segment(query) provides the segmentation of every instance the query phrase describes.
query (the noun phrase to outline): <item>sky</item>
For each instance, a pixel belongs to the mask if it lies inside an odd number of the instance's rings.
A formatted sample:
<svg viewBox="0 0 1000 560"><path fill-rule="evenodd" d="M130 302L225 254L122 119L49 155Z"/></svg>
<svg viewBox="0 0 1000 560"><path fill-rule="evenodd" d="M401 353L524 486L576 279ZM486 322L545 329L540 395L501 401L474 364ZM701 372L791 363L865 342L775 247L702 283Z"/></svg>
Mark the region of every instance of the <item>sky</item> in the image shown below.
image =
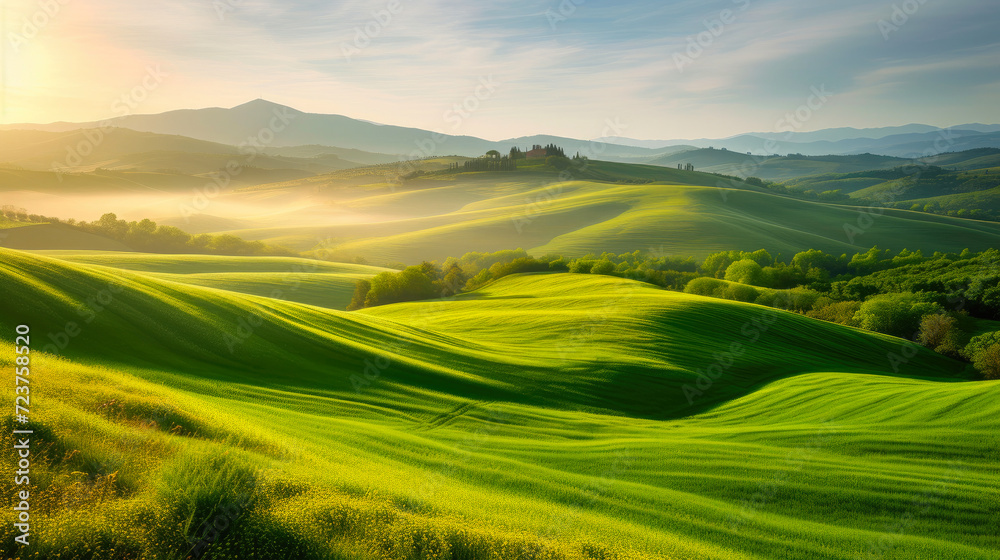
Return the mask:
<svg viewBox="0 0 1000 560"><path fill-rule="evenodd" d="M1000 123L1000 11L993 0L840 0L820 3L789 0L511 0L503 2L380 0L362 2L303 0L4 0L1 22L3 28L0 122L91 121L124 114L155 113L181 108L231 107L259 97L309 112L339 114L366 120L497 140L535 134L591 138L614 135L642 139L713 138L748 132L805 131L847 126L860 128L921 123L945 127L969 122Z"/></svg>

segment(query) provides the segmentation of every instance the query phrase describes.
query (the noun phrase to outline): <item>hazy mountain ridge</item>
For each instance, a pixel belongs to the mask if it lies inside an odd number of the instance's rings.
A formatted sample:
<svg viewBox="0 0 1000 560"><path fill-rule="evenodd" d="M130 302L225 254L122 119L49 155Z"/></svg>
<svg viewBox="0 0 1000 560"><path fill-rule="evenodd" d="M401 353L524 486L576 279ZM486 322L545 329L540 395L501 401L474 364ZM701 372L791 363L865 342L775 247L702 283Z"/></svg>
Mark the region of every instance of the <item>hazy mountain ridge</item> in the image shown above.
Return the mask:
<svg viewBox="0 0 1000 560"><path fill-rule="evenodd" d="M180 136L234 146L249 144L272 150L302 146L328 146L374 153L400 155L410 158L438 155L477 156L494 149L505 152L513 146L528 148L535 144L557 143L569 153L579 152L594 158L635 161L675 152L684 147L699 148L711 147L758 154L849 155L867 153L899 157L925 156L928 149L938 152L1000 146L1000 125L973 123L943 129L924 124L862 129L845 127L806 132L747 133L720 139L639 140L622 137L605 137L587 140L540 134L495 141L464 135L452 135L414 128L374 123L341 115L308 113L260 99L231 108L182 109L158 114L130 115L109 121L115 126L139 131ZM0 125L0 130L26 130L60 132L102 126L102 122L78 123L59 122L48 124L20 124Z"/></svg>

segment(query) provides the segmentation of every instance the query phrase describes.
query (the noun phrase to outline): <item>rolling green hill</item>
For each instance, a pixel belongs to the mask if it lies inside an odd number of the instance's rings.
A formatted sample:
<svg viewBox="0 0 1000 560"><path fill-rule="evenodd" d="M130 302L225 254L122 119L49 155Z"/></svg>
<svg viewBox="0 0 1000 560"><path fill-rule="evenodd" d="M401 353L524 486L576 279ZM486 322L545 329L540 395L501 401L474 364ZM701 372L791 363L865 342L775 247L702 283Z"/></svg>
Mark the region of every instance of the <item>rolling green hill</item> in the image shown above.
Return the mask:
<svg viewBox="0 0 1000 560"><path fill-rule="evenodd" d="M1000 385L962 380L964 365L919 348L896 373L887 357L902 350L904 341L751 305L670 292L619 278L568 274L514 275L458 298L395 305L348 313L167 281L148 274L233 272L239 261L134 255L123 265L143 272L95 266L104 256L76 255L76 262L0 249L0 276L9 302L0 308L0 324L31 323L36 434L47 442L33 462L35 549L43 558L60 550L89 550L93 558L175 558L198 548L212 558L390 558L839 559L869 554L888 559L987 559L1000 550L996 531L1000 479L995 472ZM252 259L243 268L256 273L285 262ZM13 511L2 512L4 543L11 543ZM3 344L0 365L11 367L13 351ZM206 542L205 524L226 528ZM38 353L62 342L61 358Z"/></svg>
<svg viewBox="0 0 1000 560"><path fill-rule="evenodd" d="M160 221L199 233L226 233L300 251L312 251L321 239L340 261L353 261L357 256L378 264L438 260L472 251L491 251L521 247L534 254L555 253L577 258L588 253L642 251L699 257L721 250L766 248L773 254L789 254L812 248L839 255L878 245L885 248L936 251L980 250L997 245L1000 225L897 210L886 210L880 217L862 216L859 208L777 195L762 188L715 175L654 166L592 161L560 171L539 160L522 162L516 172L449 172L449 166L469 158L441 157L405 164L374 165L288 181L224 190L205 199L205 215L178 216L179 208L191 209L194 199L181 191L148 206ZM51 177L51 189L78 189L81 196L99 193L104 186L85 175L65 175L66 187ZM73 248L39 241L19 247L37 249ZM421 175L403 179L405 169L420 171ZM129 188L140 189L151 187L131 184ZM108 172L109 179L123 173ZM866 183L857 188L875 189ZM109 200L109 211L117 204Z"/></svg>
<svg viewBox="0 0 1000 560"><path fill-rule="evenodd" d="M967 170L984 169L1000 167L1000 148L982 148L956 152L949 152L921 159L929 165L933 165L961 170Z"/></svg>
<svg viewBox="0 0 1000 560"><path fill-rule="evenodd" d="M1000 188L1000 149L985 148L924 158L915 164L891 169L876 169L852 173L830 173L796 178L784 182L782 186L793 191L820 193L827 191L838 191L837 196L847 195L855 199L873 201L882 206L894 206L898 208L932 208L935 213L997 220L1000 209L997 193Z"/></svg>
<svg viewBox="0 0 1000 560"><path fill-rule="evenodd" d="M101 236L84 232L64 224L46 223L24 223L16 222L20 226L0 229L0 247L24 250L41 250L57 247L69 250L125 251L129 248L118 241Z"/></svg>
<svg viewBox="0 0 1000 560"><path fill-rule="evenodd" d="M382 154L330 147L315 146L298 149L275 149L266 153L237 146L199 140L183 136L152 133L114 127L104 129L92 128L61 132L48 132L28 130L0 130L0 163L37 171L89 172L99 168L146 172L161 172L165 170L177 174L196 175L219 171L234 161L255 168L282 172L286 177L274 176L262 182L273 182L344 169L364 164L391 161L396 158ZM358 157L357 163L349 157ZM297 176L288 175L297 171Z"/></svg>
<svg viewBox="0 0 1000 560"><path fill-rule="evenodd" d="M522 247L534 254L552 253L573 256L604 252L657 251L667 254L701 257L718 250L766 248L773 253L791 254L814 247L836 255L877 244L889 248L931 251L960 251L966 247L984 249L997 244L1000 225L892 210L873 220L860 235L848 236L844 225L858 227L859 209L774 195L737 182L720 183L741 188L718 188L721 178L701 173L604 163L593 165L593 172L612 175L611 166L623 166L641 180L656 182L641 185L590 180L560 181L551 173L524 170L516 173L465 173L408 181L399 187L357 191L337 204L344 213L380 218L366 222L327 226L272 227L229 231L240 237L278 243L279 239L299 250L309 250L317 238L338 240L333 250L345 261L360 255L372 262L419 262L480 251ZM672 178L657 179L655 173L672 174Z"/></svg>
<svg viewBox="0 0 1000 560"><path fill-rule="evenodd" d="M71 262L99 265L126 270L146 272L149 276L170 281L280 299L335 309L343 309L349 304L357 281L390 269L361 265L284 257L233 257L209 255L155 255L143 253L70 251L38 251L37 253Z"/></svg>
<svg viewBox="0 0 1000 560"><path fill-rule="evenodd" d="M785 156L767 155L755 155L723 149L701 148L667 155L648 160L647 163L670 167L691 163L699 171L741 176L754 176L768 180L781 181L804 176L829 173L847 173L873 169L891 168L909 163L909 159L871 154L816 156L789 155Z"/></svg>
<svg viewBox="0 0 1000 560"><path fill-rule="evenodd" d="M103 170L89 173L60 173L45 171L0 168L0 192L8 193L18 191L59 195L93 195L148 194L157 192L172 193L202 187L206 182L205 178L171 173L151 172L107 171Z"/></svg>

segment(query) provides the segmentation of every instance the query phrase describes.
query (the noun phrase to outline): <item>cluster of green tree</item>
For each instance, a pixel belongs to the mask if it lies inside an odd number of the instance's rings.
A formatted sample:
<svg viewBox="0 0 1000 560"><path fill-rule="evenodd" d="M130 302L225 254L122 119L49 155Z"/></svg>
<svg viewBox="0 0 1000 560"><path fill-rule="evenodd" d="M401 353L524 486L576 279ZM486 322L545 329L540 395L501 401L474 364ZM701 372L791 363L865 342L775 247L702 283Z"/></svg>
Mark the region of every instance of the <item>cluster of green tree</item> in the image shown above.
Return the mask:
<svg viewBox="0 0 1000 560"><path fill-rule="evenodd" d="M938 166L913 164L888 169L800 178L778 184L751 178L746 179L747 183L766 188L776 193L801 198L842 203L860 206L872 206L911 210L955 217L985 220L1000 221L1000 209L997 205L996 197L987 192L1000 188L1000 173L990 173L989 169L966 171L949 170ZM877 193L869 196L849 196L844 192L856 190L855 181L872 180L882 179L885 183L877 183ZM845 188L820 190L803 188L814 183L829 186L843 185ZM974 193L984 193L981 197L969 196Z"/></svg>
<svg viewBox="0 0 1000 560"><path fill-rule="evenodd" d="M946 200L943 202L932 202L924 204L916 203L910 205L909 210L961 218L968 218L980 220L995 221L1000 221L1000 211L992 209L980 208L953 207L955 205ZM897 207L904 206L906 204L898 204ZM986 201L986 203L990 203L994 201Z"/></svg>
<svg viewBox="0 0 1000 560"><path fill-rule="evenodd" d="M486 253L470 252L459 258L448 258L443 263L427 262L408 267L397 273L383 272L369 281L358 281L349 310L397 302L450 296L461 292L474 290L498 279L512 274L534 272L563 272L611 275L638 280L677 290L698 276L698 262L692 258L648 256L639 251L622 254L607 253L572 259L551 255L536 258L530 256L522 249Z"/></svg>
<svg viewBox="0 0 1000 560"><path fill-rule="evenodd" d="M297 253L286 248L267 245L259 241L247 241L229 234L218 235L202 234L193 236L173 226L158 225L149 219L129 222L118 219L114 213L106 213L98 220L91 222L76 222L75 227L85 231L120 241L131 248L138 251L158 253L187 253L249 256L254 255L287 256L297 256Z"/></svg>
<svg viewBox="0 0 1000 560"><path fill-rule="evenodd" d="M721 187L738 187L735 181L766 189L772 193L795 198L845 204L856 206L893 208L981 220L1000 221L1000 209L994 189L1000 188L1000 173L989 173L989 169L966 172L949 171L940 167L911 165L889 169L868 171L819 177L823 185L832 186L843 184L845 188L819 190L801 188L816 181L809 177L792 180L784 184L772 182L755 177L739 177L717 173L712 174L728 180L717 185ZM885 183L879 184L880 194L866 197L849 195L853 182L866 179L885 179ZM942 197L930 202L915 200ZM982 193L977 198L973 193Z"/></svg>
<svg viewBox="0 0 1000 560"><path fill-rule="evenodd" d="M465 171L516 171L517 168L516 161L506 156L500 158L498 152L493 151L498 157L485 157L477 158L465 161L462 168ZM459 169L456 163L453 170L457 171Z"/></svg>
<svg viewBox="0 0 1000 560"><path fill-rule="evenodd" d="M984 343L982 337L972 337L982 320L1000 320L1000 251L991 249L983 252L941 253L925 256L919 251L903 250L896 254L874 247L866 252L836 257L814 249L797 253L788 264L773 258L765 251L746 252L730 251L716 253L706 258L699 269L705 276L691 281L685 287L685 292L784 308L816 318L910 339L951 357L972 361L984 376L995 379L1000 371L1000 361L991 369L982 365L990 361L985 356L1000 356L1000 348Z"/></svg>
<svg viewBox="0 0 1000 560"><path fill-rule="evenodd" d="M33 223L60 223L59 218L53 217L49 217L37 214L31 214L24 208L15 207L12 205L4 205L0 207L0 214L7 220L12 222Z"/></svg>
<svg viewBox="0 0 1000 560"><path fill-rule="evenodd" d="M786 309L816 318L910 339L946 355L971 361L986 378L1000 378L1000 331L974 336L984 320L1000 320L1000 251L923 254L919 251L891 252L874 247L868 251L837 256L813 249L795 254L787 263L765 251L725 251L711 254L701 262L689 257L656 257L637 251L631 253L591 255L573 259L556 256L531 257L522 249L492 253L468 253L461 258L447 258L443 263L425 262L396 273L384 272L369 281L359 281L349 310L389 303L450 296L479 288L507 275L521 273L554 272L609 275L651 283L669 289Z"/></svg>
<svg viewBox="0 0 1000 560"><path fill-rule="evenodd" d="M427 171L421 169L417 169L410 172L398 176L400 180L409 180L413 179L418 178L427 174ZM457 163L452 165L457 169Z"/></svg>
<svg viewBox="0 0 1000 560"><path fill-rule="evenodd" d="M547 156L553 156L566 157L563 148L558 146L553 143L543 146ZM539 149L543 148L539 145L535 145L533 149Z"/></svg>
<svg viewBox="0 0 1000 560"><path fill-rule="evenodd" d="M358 282L350 304L347 309L352 310L399 302L451 296L470 288L466 286L485 284L479 282L489 270L498 271L500 267L530 258L523 249L498 251L493 253L470 252L459 258L448 258L443 263L431 262L424 262L419 265L406 267L399 272L383 272L368 280L362 280Z"/></svg>

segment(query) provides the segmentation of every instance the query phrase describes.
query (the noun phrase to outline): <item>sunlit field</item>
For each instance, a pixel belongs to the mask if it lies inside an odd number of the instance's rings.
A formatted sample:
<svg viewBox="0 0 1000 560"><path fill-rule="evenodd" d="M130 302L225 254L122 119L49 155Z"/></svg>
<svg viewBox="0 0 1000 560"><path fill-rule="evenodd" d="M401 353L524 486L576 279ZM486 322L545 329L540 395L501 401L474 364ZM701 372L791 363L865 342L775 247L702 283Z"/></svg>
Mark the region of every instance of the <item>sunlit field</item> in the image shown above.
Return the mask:
<svg viewBox="0 0 1000 560"><path fill-rule="evenodd" d="M66 320L78 319L81 332L48 354L35 354L33 376L39 394L33 424L46 441L32 464L33 526L38 535L32 558L181 558L197 549L207 558L275 557L324 558L811 558L992 558L999 544L994 530L998 490L995 384L966 378L964 365L922 349L896 374L886 356L899 350L900 340L757 306L664 291L640 282L588 275L544 274L513 276L450 300L399 304L350 313L179 282L165 277L201 266L209 275L240 266L236 259L128 256L117 270L98 265L103 255L63 255L77 263L4 250L2 276L13 302L35 302L36 350L57 342ZM111 289L112 300L88 322L77 313L87 296ZM245 259L246 275L292 263ZM713 359L717 355L724 372L716 381L698 381ZM24 312L16 304L3 308L5 322ZM11 541L12 512L7 511L5 543ZM732 343L744 344L744 353L732 358Z"/></svg>

